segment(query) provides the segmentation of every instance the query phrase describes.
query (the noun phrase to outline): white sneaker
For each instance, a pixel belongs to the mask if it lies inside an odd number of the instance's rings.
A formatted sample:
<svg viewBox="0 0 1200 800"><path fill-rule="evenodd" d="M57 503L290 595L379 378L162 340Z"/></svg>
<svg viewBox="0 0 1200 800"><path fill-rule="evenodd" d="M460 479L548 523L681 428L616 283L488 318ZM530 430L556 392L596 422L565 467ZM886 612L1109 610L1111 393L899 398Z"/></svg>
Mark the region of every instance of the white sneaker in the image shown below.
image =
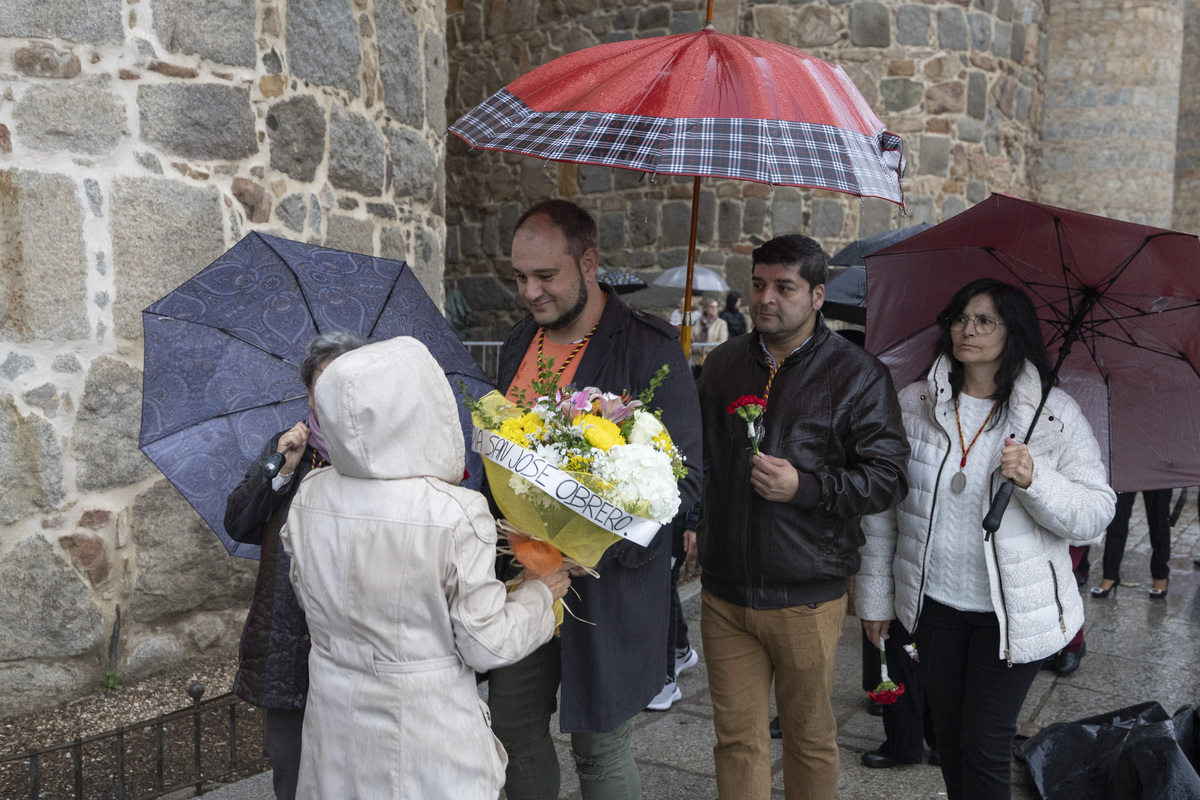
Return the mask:
<svg viewBox="0 0 1200 800"><path fill-rule="evenodd" d="M675 669L676 679L684 671L690 668L698 663L698 654L689 644L684 651L677 650L675 656Z"/></svg>
<svg viewBox="0 0 1200 800"><path fill-rule="evenodd" d="M670 681L665 684L662 690L648 705L646 710L657 711L665 711L669 709L673 703L681 699L682 694L675 681Z"/></svg>

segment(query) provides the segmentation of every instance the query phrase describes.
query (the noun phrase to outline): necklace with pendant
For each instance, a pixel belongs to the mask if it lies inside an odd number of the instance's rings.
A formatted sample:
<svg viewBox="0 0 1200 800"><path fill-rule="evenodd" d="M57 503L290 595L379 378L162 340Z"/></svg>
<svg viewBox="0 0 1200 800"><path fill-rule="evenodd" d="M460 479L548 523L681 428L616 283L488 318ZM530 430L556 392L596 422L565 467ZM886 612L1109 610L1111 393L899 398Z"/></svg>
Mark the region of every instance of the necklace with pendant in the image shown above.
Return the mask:
<svg viewBox="0 0 1200 800"><path fill-rule="evenodd" d="M998 401L994 403L987 416L971 441L970 445L965 445L960 419L958 398L956 396L953 401L956 414L956 421L962 454L959 471L953 475L950 481L950 489L955 494L961 494L966 486L966 477L964 471L969 453L993 415L998 405Z"/></svg>

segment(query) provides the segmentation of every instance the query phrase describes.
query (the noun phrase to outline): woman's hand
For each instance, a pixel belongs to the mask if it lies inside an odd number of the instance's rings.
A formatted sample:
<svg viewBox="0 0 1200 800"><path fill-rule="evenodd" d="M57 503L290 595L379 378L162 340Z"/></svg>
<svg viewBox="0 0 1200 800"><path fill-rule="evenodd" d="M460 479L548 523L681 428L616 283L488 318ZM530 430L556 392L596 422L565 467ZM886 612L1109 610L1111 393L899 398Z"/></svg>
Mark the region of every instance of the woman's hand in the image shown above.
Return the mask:
<svg viewBox="0 0 1200 800"><path fill-rule="evenodd" d="M862 622L865 634L875 647L879 647L881 640L889 639L888 630L890 626L890 621L875 621L863 620Z"/></svg>
<svg viewBox="0 0 1200 800"><path fill-rule="evenodd" d="M1001 452L1001 473L1004 477L1012 479L1015 485L1023 489L1028 489L1031 484L1034 470L1034 464L1026 444L1018 444L1012 437L1006 437L1004 446Z"/></svg>
<svg viewBox="0 0 1200 800"><path fill-rule="evenodd" d="M281 436L278 443L277 452L285 455L284 465L280 468L279 475L289 475L294 472L305 451L309 434L309 430L304 422L300 422Z"/></svg>
<svg viewBox="0 0 1200 800"><path fill-rule="evenodd" d="M551 592L555 601L564 597L570 585L570 579L567 568L564 568L543 576L536 575L528 570L523 572L524 580L534 580L543 582Z"/></svg>

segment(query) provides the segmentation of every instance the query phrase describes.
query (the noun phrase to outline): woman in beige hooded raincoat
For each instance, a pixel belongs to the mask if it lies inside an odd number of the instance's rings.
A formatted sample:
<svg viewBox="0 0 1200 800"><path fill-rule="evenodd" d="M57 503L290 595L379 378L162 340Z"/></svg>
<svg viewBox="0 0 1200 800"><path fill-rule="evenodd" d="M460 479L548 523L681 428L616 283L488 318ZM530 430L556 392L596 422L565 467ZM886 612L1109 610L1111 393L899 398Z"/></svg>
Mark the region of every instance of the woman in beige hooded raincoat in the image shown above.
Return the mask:
<svg viewBox="0 0 1200 800"><path fill-rule="evenodd" d="M311 633L310 690L304 727L299 797L338 800L390 798L496 798L503 783L507 756L491 732L486 707L477 696L474 673L513 663L550 639L555 624L551 603L567 589L563 574L528 581L510 594L494 576L496 531L483 496L459 486L464 470L464 445L453 393L436 361L416 339L402 337L366 346L334 360L316 382L316 408L333 466L311 472L300 486L281 537L292 558L291 579Z"/></svg>

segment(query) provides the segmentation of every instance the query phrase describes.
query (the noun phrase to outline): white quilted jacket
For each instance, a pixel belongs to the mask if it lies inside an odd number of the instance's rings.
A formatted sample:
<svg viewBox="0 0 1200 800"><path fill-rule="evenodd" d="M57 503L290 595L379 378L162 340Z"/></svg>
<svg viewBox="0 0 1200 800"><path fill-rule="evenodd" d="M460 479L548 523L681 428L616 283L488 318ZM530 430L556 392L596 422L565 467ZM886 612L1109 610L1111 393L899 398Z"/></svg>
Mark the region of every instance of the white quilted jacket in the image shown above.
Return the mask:
<svg viewBox="0 0 1200 800"><path fill-rule="evenodd" d="M999 657L1013 663L1026 663L1042 659L1062 649L1083 624L1083 607L1072 573L1068 547L1090 543L1101 535L1114 514L1115 494L1109 486L1097 443L1076 402L1063 391L1052 388L1028 447L1035 465L1032 483L1026 491L1016 487L998 532L986 542L981 523L989 507L958 507L937 493L939 472L955 468L950 456L954 415L946 357L935 363L926 381L914 383L900 392L902 413L911 448L908 496L896 509L863 519L866 542L857 583L856 609L863 620L899 620L911 631L915 630L924 598L924 580L931 536L946 535L951 531L977 530L988 570L991 598L1002 628ZM1022 439L1042 396L1037 371L1027 363L1015 386L1003 428ZM1004 480L999 471L1001 441L991 453L991 495ZM931 520L938 502L948 505L938 509L939 530L932 530Z"/></svg>

